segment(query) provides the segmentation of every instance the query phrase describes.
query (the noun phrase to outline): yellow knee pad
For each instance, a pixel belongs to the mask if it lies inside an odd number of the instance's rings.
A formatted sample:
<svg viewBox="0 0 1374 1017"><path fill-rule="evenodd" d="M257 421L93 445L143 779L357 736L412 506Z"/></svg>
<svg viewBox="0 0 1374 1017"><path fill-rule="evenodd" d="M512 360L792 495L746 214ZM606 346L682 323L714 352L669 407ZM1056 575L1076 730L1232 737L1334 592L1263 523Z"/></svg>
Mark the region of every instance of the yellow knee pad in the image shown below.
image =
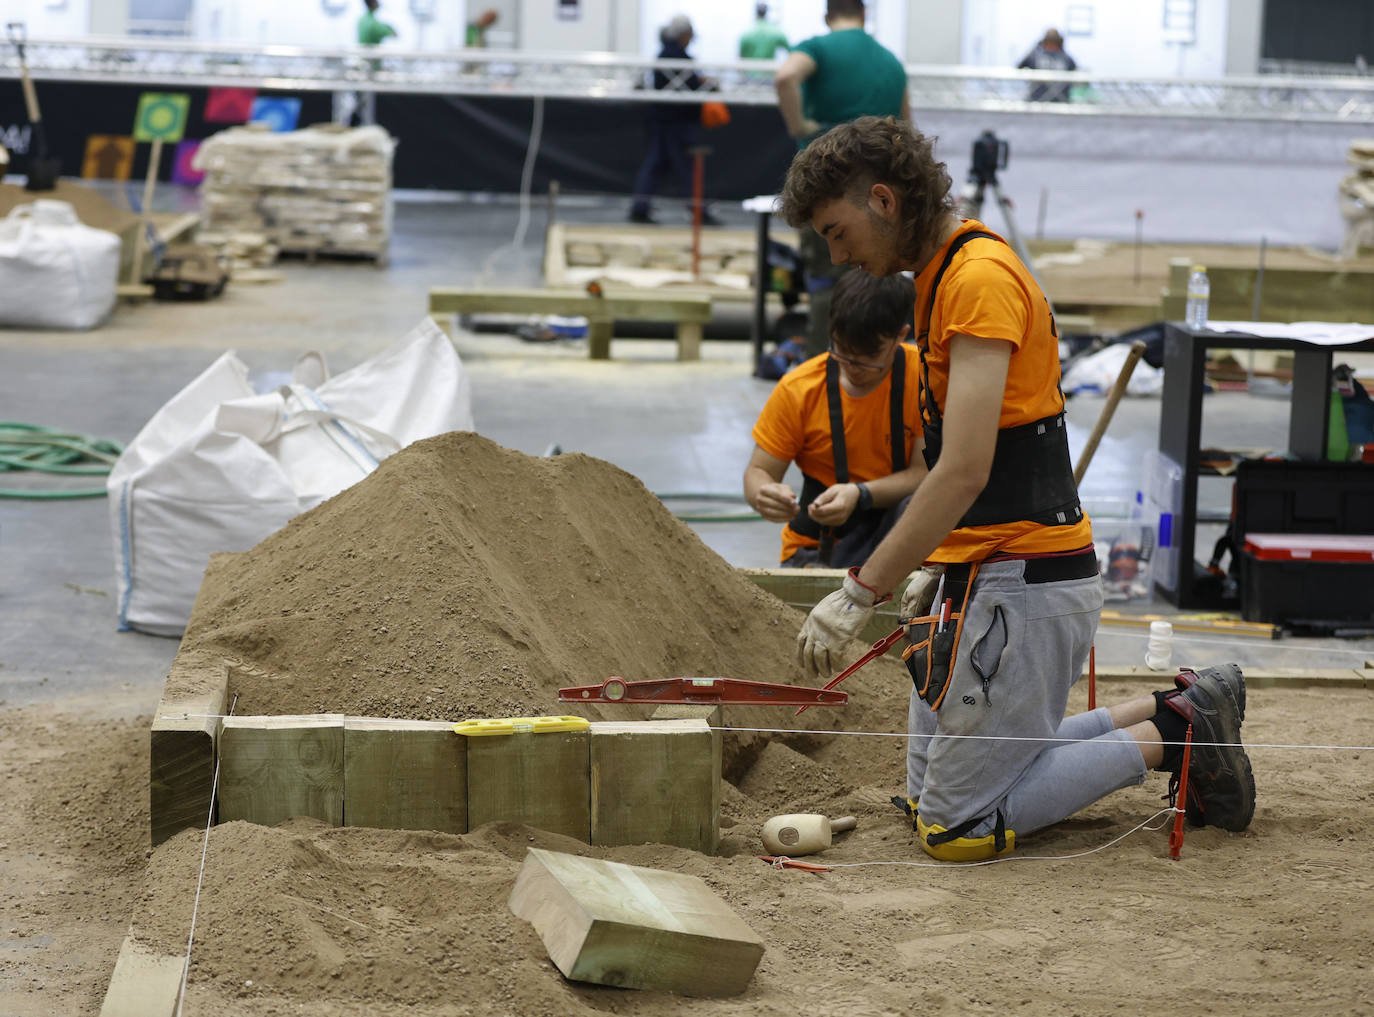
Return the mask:
<svg viewBox="0 0 1374 1017"><path fill-rule="evenodd" d="M950 836L951 831L937 824L926 824L918 813L915 820L915 828L922 847L928 855L939 860L958 862L980 861L1011 852L1014 848L1015 831L1003 828L1000 812L998 816L998 829L994 833L979 837L957 836ZM963 825L970 828L982 819Z"/></svg>

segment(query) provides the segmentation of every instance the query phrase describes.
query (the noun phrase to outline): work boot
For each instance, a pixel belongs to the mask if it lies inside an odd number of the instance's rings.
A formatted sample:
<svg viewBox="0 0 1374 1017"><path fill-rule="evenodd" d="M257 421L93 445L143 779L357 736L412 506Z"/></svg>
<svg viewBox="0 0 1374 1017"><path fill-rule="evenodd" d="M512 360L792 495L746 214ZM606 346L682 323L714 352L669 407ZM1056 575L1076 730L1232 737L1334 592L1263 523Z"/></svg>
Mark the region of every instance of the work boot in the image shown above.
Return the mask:
<svg viewBox="0 0 1374 1017"><path fill-rule="evenodd" d="M1221 680L1223 685L1235 700L1239 719L1243 723L1245 717L1246 703L1245 685L1240 667L1232 662L1217 668L1206 668L1199 671L1183 667L1174 679L1176 688L1181 692L1195 683L1200 675L1212 674Z"/></svg>
<svg viewBox="0 0 1374 1017"><path fill-rule="evenodd" d="M1240 742L1240 730L1245 698L1243 673L1236 664L1179 675L1182 690L1168 697L1163 704L1192 725L1193 733L1185 809L1186 818L1195 826L1211 825L1235 832L1245 830L1252 818L1255 804L1255 788L1250 761ZM1170 781L1170 798L1176 794L1180 775L1176 771Z"/></svg>
<svg viewBox="0 0 1374 1017"><path fill-rule="evenodd" d="M658 220L653 217L647 209L632 209L627 218L629 222L641 224L658 224Z"/></svg>

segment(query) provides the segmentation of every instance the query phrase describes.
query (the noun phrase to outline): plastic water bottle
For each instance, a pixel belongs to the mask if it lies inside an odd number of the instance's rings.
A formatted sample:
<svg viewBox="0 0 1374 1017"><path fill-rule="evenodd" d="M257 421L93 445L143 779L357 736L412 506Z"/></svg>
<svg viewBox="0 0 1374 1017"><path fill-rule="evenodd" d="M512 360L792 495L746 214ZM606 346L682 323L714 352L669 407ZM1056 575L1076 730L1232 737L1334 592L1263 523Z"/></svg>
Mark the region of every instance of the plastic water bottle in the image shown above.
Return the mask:
<svg viewBox="0 0 1374 1017"><path fill-rule="evenodd" d="M1145 658L1146 666L1152 670L1161 671L1169 669L1171 663L1173 630L1170 622L1155 621L1151 623Z"/></svg>
<svg viewBox="0 0 1374 1017"><path fill-rule="evenodd" d="M1208 307L1210 292L1210 284L1205 267L1201 265L1193 265L1188 279L1185 318L1190 329L1200 330L1206 327L1208 316Z"/></svg>

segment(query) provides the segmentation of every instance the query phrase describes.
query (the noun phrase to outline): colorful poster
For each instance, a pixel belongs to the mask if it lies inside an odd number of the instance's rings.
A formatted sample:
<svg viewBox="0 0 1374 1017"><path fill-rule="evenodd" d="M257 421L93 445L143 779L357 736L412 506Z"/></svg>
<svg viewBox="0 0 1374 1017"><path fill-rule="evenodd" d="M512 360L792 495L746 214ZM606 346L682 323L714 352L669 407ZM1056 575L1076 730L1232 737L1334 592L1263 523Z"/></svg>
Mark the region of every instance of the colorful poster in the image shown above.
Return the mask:
<svg viewBox="0 0 1374 1017"><path fill-rule="evenodd" d="M284 97L260 97L254 100L250 119L250 123L264 123L274 132L286 132L295 130L300 116L301 102L300 98Z"/></svg>
<svg viewBox="0 0 1374 1017"><path fill-rule="evenodd" d="M84 179L109 179L126 181L130 180L135 150L135 140L130 136L92 135L87 138L81 174Z"/></svg>
<svg viewBox="0 0 1374 1017"><path fill-rule="evenodd" d="M190 98L188 94L170 93L148 93L140 96L132 137L138 142L150 142L156 140L167 142L178 142L183 137L189 113Z"/></svg>
<svg viewBox="0 0 1374 1017"><path fill-rule="evenodd" d="M250 119L257 94L257 89L222 87L210 87L208 93L204 113L204 120L209 123L244 124Z"/></svg>
<svg viewBox="0 0 1374 1017"><path fill-rule="evenodd" d="M171 175L171 179L173 183L191 186L198 186L204 178L204 173L193 166L194 157L201 144L201 140L183 140L177 143Z"/></svg>

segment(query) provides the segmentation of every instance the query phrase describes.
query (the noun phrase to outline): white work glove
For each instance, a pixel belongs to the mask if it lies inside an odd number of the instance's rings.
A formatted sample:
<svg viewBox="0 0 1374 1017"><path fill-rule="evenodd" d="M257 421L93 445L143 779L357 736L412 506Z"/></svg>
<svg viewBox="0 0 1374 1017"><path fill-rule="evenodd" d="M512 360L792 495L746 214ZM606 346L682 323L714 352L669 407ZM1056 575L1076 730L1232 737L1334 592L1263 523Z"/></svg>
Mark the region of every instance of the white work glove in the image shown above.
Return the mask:
<svg viewBox="0 0 1374 1017"><path fill-rule="evenodd" d="M929 616L940 580L944 573L944 565L926 565L911 574L901 599L898 617L904 622L914 618Z"/></svg>
<svg viewBox="0 0 1374 1017"><path fill-rule="evenodd" d="M857 579L858 567L849 569L840 589L821 600L809 614L797 638L797 662L811 674L828 677L839 662L839 654L848 643L857 638L873 616L876 605L888 599Z"/></svg>

